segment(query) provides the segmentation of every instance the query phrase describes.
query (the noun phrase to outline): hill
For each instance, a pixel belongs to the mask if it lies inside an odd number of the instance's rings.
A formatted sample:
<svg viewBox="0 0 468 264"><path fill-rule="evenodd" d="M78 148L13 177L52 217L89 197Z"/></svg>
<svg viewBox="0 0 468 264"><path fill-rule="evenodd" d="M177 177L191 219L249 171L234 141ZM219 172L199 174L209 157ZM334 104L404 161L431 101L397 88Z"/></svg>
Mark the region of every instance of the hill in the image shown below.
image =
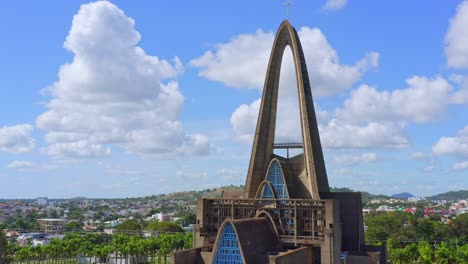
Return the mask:
<svg viewBox="0 0 468 264"><path fill-rule="evenodd" d="M468 199L468 190L462 190L458 191L451 191L444 193L443 193L428 197L426 198L433 200L455 200Z"/></svg>
<svg viewBox="0 0 468 264"><path fill-rule="evenodd" d="M402 192L404 193L395 194L391 195L391 198L401 199L405 199L410 198L415 196L413 195L412 194L407 192Z"/></svg>

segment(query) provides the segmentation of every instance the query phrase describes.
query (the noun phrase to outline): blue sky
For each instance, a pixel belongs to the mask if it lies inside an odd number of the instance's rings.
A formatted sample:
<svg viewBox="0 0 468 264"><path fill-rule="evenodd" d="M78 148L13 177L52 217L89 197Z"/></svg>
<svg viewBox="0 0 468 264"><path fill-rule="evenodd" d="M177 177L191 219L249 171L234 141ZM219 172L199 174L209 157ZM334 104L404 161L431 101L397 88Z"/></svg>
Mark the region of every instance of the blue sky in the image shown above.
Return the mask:
<svg viewBox="0 0 468 264"><path fill-rule="evenodd" d="M75 1L9 1L0 4L0 32L4 33L0 46L0 88L3 92L0 101L0 198L69 197L131 197L244 183L268 58L276 29L286 16L285 1L121 1L99 2ZM299 32L308 65L330 185L377 193L390 194L408 191L420 196L467 188L468 156L468 16L468 1L348 1L344 0L314 1L296 0L291 3L289 19ZM280 88L277 141L290 142L298 140L297 94L290 50L284 58Z"/></svg>

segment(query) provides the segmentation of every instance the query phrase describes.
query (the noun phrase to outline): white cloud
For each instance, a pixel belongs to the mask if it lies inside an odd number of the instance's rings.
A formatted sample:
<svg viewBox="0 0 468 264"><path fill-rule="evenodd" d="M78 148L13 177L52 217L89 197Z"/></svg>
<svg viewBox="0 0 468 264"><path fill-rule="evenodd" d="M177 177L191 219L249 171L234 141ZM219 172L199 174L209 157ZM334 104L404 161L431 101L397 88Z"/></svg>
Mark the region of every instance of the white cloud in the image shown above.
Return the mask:
<svg viewBox="0 0 468 264"><path fill-rule="evenodd" d="M333 162L340 164L349 165L354 165L362 163L368 163L377 161L377 155L374 153L364 153L360 155L342 155L336 156L333 158Z"/></svg>
<svg viewBox="0 0 468 264"><path fill-rule="evenodd" d="M450 76L450 80L457 84L457 85L461 87L456 91L453 94L451 98L451 103L456 104L468 104L468 75L454 74Z"/></svg>
<svg viewBox="0 0 468 264"><path fill-rule="evenodd" d="M220 177L221 177L222 180L230 181L235 180L243 180L244 176L239 171L230 169L221 169L216 171L216 175Z"/></svg>
<svg viewBox="0 0 468 264"><path fill-rule="evenodd" d="M229 42L216 45L214 49L206 52L200 57L191 61L190 65L201 68L199 75L208 79L222 82L226 85L239 88L248 88L263 89L263 85L271 49L274 39L274 33L266 33L259 30L254 34L244 34L236 36ZM331 46L319 28L302 27L298 32L302 45L307 65L314 96L328 96L335 95L352 86L367 71L377 66L379 61L379 54L375 52L370 52L353 65L347 65L341 64L337 53ZM285 68L284 74L281 78L292 88L296 87L293 61L285 58L281 68ZM285 56L289 56L286 52Z"/></svg>
<svg viewBox="0 0 468 264"><path fill-rule="evenodd" d="M325 4L321 7L325 10L328 11L335 11L344 8L344 7L347 3L347 0L327 0Z"/></svg>
<svg viewBox="0 0 468 264"><path fill-rule="evenodd" d="M327 124L319 127L322 146L330 148L401 148L409 146L409 141L404 133L402 125L390 122L385 123L371 122L364 125L355 125L343 122L337 119L333 119Z"/></svg>
<svg viewBox="0 0 468 264"><path fill-rule="evenodd" d="M196 172L191 172L179 170L178 172L177 170L177 176L184 179L189 180L204 180L208 178L208 174L205 172L200 173Z"/></svg>
<svg viewBox="0 0 468 264"><path fill-rule="evenodd" d="M453 165L453 169L457 170L461 170L468 169L468 160L461 162L459 162Z"/></svg>
<svg viewBox="0 0 468 264"><path fill-rule="evenodd" d="M11 169L22 170L32 170L38 167L36 163L31 162L22 160L15 160L7 165L7 167Z"/></svg>
<svg viewBox="0 0 468 264"><path fill-rule="evenodd" d="M163 155L174 154L181 150L185 153L206 154L211 145L208 141L200 139L200 135L186 135L178 119L178 115L184 102L184 97L181 93L177 82L171 81L165 84L161 81L175 79L182 73L182 65L177 57L172 63L147 54L142 48L137 46L141 36L134 28L134 20L128 17L115 5L106 1L100 1L82 5L79 11L74 17L72 26L63 46L74 54L73 62L60 66L59 79L46 91L53 97L47 104L48 110L37 118L37 126L47 131L46 140L49 144L44 152L52 156L77 158L110 155L110 144L122 147L129 152L144 155Z"/></svg>
<svg viewBox="0 0 468 264"><path fill-rule="evenodd" d="M444 137L440 138L436 144L432 148L433 152L438 155L451 155L457 157L468 157L468 126L465 126L462 130L458 131L457 136L453 137Z"/></svg>
<svg viewBox="0 0 468 264"><path fill-rule="evenodd" d="M337 118L330 118L330 114L316 106L316 111L318 118L321 141L322 145L327 148L400 148L407 147L410 143L404 132L404 125L399 123L391 122L370 122L363 124L353 124ZM251 144L256 127L256 123L260 104L260 100L256 100L250 105L242 105L234 111L231 117L231 124L233 127L236 138L244 143ZM297 119L299 119L298 113L291 112L296 108L291 107L286 111L279 111L277 118L276 136L275 141L280 142L291 142L302 141L300 137L300 122L293 117L297 115Z"/></svg>
<svg viewBox="0 0 468 264"><path fill-rule="evenodd" d="M33 126L29 124L19 124L21 125L10 126L6 126L0 127L0 151L3 151L11 153L23 153L30 152L35 149L36 143L35 139L32 136Z"/></svg>
<svg viewBox="0 0 468 264"><path fill-rule="evenodd" d="M261 102L260 98L249 105L245 104L240 105L233 113L230 119L231 125L232 125L237 139L248 144L251 144L253 140L253 134L256 128L257 119Z"/></svg>
<svg viewBox="0 0 468 264"><path fill-rule="evenodd" d="M358 89L352 91L350 98L345 101L343 109L337 109L337 116L353 123L367 122L372 121L391 121L395 120L416 122L421 123L431 121L440 117L450 102L452 87L445 79L439 76L429 79L423 76L414 76L406 80L408 87L403 89L396 89L392 91L378 91L376 88L365 85L360 86Z"/></svg>
<svg viewBox="0 0 468 264"><path fill-rule="evenodd" d="M432 154L431 153L419 152L414 152L410 154L410 157L417 160L427 160L431 158L432 158Z"/></svg>
<svg viewBox="0 0 468 264"><path fill-rule="evenodd" d="M468 1L464 1L458 5L455 16L450 19L450 24L447 32L445 38L445 52L447 59L447 63L449 67L458 68L468 68L468 46L465 44L468 43Z"/></svg>
<svg viewBox="0 0 468 264"><path fill-rule="evenodd" d="M43 149L43 153L57 158L88 158L106 156L110 156L112 152L111 149L100 144L93 144L86 140L78 140L80 141L68 142L54 143L49 145L47 148Z"/></svg>

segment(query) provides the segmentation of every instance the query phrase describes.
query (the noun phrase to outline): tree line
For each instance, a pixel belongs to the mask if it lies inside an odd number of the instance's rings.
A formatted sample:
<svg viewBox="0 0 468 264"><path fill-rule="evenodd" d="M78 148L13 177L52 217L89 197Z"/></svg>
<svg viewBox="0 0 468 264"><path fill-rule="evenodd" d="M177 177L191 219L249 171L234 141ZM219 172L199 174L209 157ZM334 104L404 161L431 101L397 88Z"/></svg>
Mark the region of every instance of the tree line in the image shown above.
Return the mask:
<svg viewBox="0 0 468 264"><path fill-rule="evenodd" d="M379 245L385 244L387 248L388 258L391 263L399 264L410 263L435 263L439 264L464 263L468 263L468 214L460 214L443 220L438 214L433 214L426 216L404 212L382 212L370 214L365 216L365 221L367 228L366 233L366 242L370 244Z"/></svg>
<svg viewBox="0 0 468 264"><path fill-rule="evenodd" d="M120 234L110 235L103 233L67 233L63 239L52 239L47 245L29 246L20 247L15 240L8 241L3 232L0 232L0 264L8 263L12 261L21 262L29 262L33 260L58 259L69 257L75 257L79 256L88 257L96 257L102 263L106 263L110 255L116 258L127 259L145 257L145 262L156 263L166 263L168 254L173 251L192 247L192 233L162 233L157 236L154 236L145 238L139 235L126 235Z"/></svg>

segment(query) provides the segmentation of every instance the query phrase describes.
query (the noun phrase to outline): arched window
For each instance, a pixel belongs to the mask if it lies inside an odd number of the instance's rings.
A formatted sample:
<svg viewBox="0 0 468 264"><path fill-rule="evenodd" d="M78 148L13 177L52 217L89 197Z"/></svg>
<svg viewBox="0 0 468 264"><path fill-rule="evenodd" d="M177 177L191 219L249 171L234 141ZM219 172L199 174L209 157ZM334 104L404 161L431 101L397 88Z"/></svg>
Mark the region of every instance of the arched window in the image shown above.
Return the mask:
<svg viewBox="0 0 468 264"><path fill-rule="evenodd" d="M272 185L274 190L276 194L276 198L281 199L289 199L289 197L284 179L284 176L282 170L278 161L277 160L273 160L273 161L270 165L266 178ZM274 196L270 187L266 185L265 185L263 189L262 196L260 197L269 199L270 198L274 198Z"/></svg>
<svg viewBox="0 0 468 264"><path fill-rule="evenodd" d="M231 223L225 223L220 239L218 242L218 246L216 251L214 263L217 264L241 264L243 263L238 241L237 236L233 227Z"/></svg>

